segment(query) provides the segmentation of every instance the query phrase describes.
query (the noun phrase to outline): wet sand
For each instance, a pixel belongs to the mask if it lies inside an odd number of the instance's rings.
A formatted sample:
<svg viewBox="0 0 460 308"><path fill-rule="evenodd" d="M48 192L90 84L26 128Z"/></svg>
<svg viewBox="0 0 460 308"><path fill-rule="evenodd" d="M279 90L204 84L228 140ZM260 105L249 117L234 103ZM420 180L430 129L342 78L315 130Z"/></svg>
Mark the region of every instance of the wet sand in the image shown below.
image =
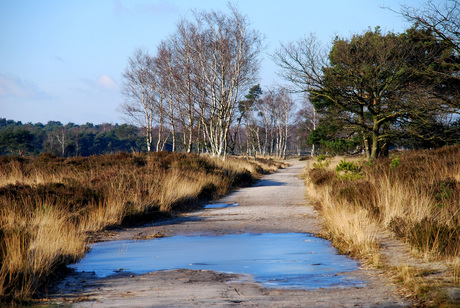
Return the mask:
<svg viewBox="0 0 460 308"><path fill-rule="evenodd" d="M361 266L358 270L345 273L350 277L365 282L364 286L306 289L271 288L255 282L253 276L242 274L230 274L199 269L162 270L139 275L121 271L115 275L100 279L90 272L74 273L61 282L54 293L49 295L52 303L61 304L71 304L76 307L188 307L192 306L241 307L399 307L410 306L411 302L397 294L396 288L378 271ZM258 233L317 233L320 229L317 214L305 198L305 188L302 180L298 176L306 163L292 160L292 166L263 177L256 185L238 190L215 202L227 204L239 204L235 206L202 210L182 215L176 218L141 227L121 229L103 240L122 240L145 239L163 236L169 237L180 235L216 235Z"/></svg>

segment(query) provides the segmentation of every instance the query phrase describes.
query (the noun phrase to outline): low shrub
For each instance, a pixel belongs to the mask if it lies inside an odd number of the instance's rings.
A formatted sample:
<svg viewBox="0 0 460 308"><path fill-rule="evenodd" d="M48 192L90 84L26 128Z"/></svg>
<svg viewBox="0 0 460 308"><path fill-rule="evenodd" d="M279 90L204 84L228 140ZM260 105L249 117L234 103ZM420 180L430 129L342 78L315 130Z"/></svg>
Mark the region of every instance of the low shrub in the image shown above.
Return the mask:
<svg viewBox="0 0 460 308"><path fill-rule="evenodd" d="M380 210L378 206L377 199L377 188L373 184L368 181L362 180L357 181L339 181L335 182L332 186L332 195L337 202L343 200L351 204L364 209L368 210L371 217L378 219L380 214Z"/></svg>
<svg viewBox="0 0 460 308"><path fill-rule="evenodd" d="M313 163L313 168L326 168L330 165L331 161L332 160L328 159L326 155L319 155L317 158L317 162L315 163Z"/></svg>
<svg viewBox="0 0 460 308"><path fill-rule="evenodd" d="M317 186L329 185L333 183L336 178L336 174L333 171L327 170L323 168L313 168L309 173L309 177L312 183Z"/></svg>
<svg viewBox="0 0 460 308"><path fill-rule="evenodd" d="M357 180L362 178L361 172L362 168L362 166L358 166L358 165L351 161L347 161L343 159L340 162L336 167L335 169L337 173L337 177L342 180L352 181Z"/></svg>
<svg viewBox="0 0 460 308"><path fill-rule="evenodd" d="M393 158L389 166L392 169L399 167L400 163L401 165L401 160L399 156L395 156L397 157Z"/></svg>
<svg viewBox="0 0 460 308"><path fill-rule="evenodd" d="M456 256L460 255L460 226L450 227L431 218L427 217L422 220L413 224L405 229L404 236L408 238L409 243L414 247L421 251L427 251L442 256Z"/></svg>

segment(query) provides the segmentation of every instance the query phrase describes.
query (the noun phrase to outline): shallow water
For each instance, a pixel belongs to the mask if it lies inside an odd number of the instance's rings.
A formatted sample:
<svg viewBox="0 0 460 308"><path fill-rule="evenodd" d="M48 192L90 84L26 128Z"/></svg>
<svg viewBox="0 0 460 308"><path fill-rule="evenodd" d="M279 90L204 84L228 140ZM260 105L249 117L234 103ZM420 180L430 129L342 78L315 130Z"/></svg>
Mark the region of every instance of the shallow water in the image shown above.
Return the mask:
<svg viewBox="0 0 460 308"><path fill-rule="evenodd" d="M229 203L231 204L223 203L211 203L213 204L208 204L204 206L205 209L209 209L226 208L235 207L239 205L238 203Z"/></svg>
<svg viewBox="0 0 460 308"><path fill-rule="evenodd" d="M219 272L249 274L254 276L254 280L267 286L273 287L309 289L313 288L363 286L364 282L345 276L343 272L356 270L359 266L357 262L343 255L339 255L327 240L321 239L305 233L283 233L281 234L238 234L218 236L178 236L141 241L115 241L92 244L92 249L80 262L71 266L78 271L93 272L100 277L104 277L122 272L141 274L154 271L176 269L210 270Z"/></svg>

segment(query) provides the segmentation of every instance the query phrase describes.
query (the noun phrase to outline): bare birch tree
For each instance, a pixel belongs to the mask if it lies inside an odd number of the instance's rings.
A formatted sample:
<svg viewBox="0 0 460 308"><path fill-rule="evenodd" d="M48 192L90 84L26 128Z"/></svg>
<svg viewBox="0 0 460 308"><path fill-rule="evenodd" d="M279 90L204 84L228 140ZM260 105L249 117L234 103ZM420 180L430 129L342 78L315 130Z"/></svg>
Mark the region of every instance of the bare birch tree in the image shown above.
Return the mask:
<svg viewBox="0 0 460 308"><path fill-rule="evenodd" d="M262 38L259 32L251 29L248 19L231 6L229 14L214 11L194 12L193 20L183 20L178 24L176 33L159 45L156 56L152 58L145 51L137 50L129 61L128 68L123 76L125 101L120 110L132 120L145 129L147 148L150 152L152 140L152 127L155 120L159 125L159 141L163 130L164 119L169 119L167 125L172 134L173 150L176 150L176 129L181 130L178 135L182 137L185 152L192 152L194 139L198 142L202 136L201 144L206 146L211 154L224 159L227 153L229 131L234 119L234 112L245 91L253 84L258 72L259 62L258 57L262 48Z"/></svg>
<svg viewBox="0 0 460 308"><path fill-rule="evenodd" d="M295 110L295 106L294 101L290 93L284 88L278 89L278 105L277 103L279 122L279 155L280 158L285 159L287 150L288 140L290 136L290 131L289 129L291 125L292 116Z"/></svg>
<svg viewBox="0 0 460 308"><path fill-rule="evenodd" d="M266 95L259 102L259 114L260 114L265 133L265 146L269 146L268 150L270 154L284 159L286 157L287 143L290 136L290 127L292 126L293 114L295 110L295 103L290 93L284 88L279 88L279 89L267 91Z"/></svg>
<svg viewBox="0 0 460 308"><path fill-rule="evenodd" d="M303 98L300 102L301 104L299 112L297 113L297 117L296 121L298 125L298 131L299 137L302 142L306 143L308 135L316 130L319 123L319 116L316 111L313 105L308 98L308 95L305 94ZM310 152L311 157L315 156L316 148L316 144L312 142Z"/></svg>
<svg viewBox="0 0 460 308"><path fill-rule="evenodd" d="M197 30L192 50L195 57L194 61L202 78L201 84L198 88L203 94L200 102L200 121L209 144L211 155L224 158L226 154L229 128L232 123L234 112L243 92L254 82L259 66L258 56L261 50L261 36L259 32L250 29L248 20L232 7L230 16L216 11L195 13L194 25Z"/></svg>
<svg viewBox="0 0 460 308"><path fill-rule="evenodd" d="M181 124L182 132L183 145L185 152L190 153L192 149L194 137L194 133L196 130L198 116L198 91L197 84L200 84L201 80L197 73L196 57L193 52L193 41L197 39L197 30L195 25L183 19L178 25L176 33L169 40L174 53L175 76L174 80L178 98L177 104L179 116L178 120Z"/></svg>
<svg viewBox="0 0 460 308"><path fill-rule="evenodd" d="M176 129L177 107L177 89L175 80L176 76L174 64L174 54L169 42L162 42L159 47L155 63L158 71L160 87L164 95L166 102L167 116L172 137L172 151L176 151Z"/></svg>
<svg viewBox="0 0 460 308"><path fill-rule="evenodd" d="M65 126L63 126L61 127L53 133L53 135L60 146L60 153L63 158L65 155L65 150L67 146L69 143L69 141L67 129Z"/></svg>
<svg viewBox="0 0 460 308"><path fill-rule="evenodd" d="M128 59L128 66L123 75L123 93L125 97L125 102L121 104L120 111L127 116L128 120L133 121L145 130L145 136L147 151L151 152L151 147L153 140L152 132L155 113L154 106L155 87L153 67L153 58L144 51L140 49L135 51L133 56Z"/></svg>

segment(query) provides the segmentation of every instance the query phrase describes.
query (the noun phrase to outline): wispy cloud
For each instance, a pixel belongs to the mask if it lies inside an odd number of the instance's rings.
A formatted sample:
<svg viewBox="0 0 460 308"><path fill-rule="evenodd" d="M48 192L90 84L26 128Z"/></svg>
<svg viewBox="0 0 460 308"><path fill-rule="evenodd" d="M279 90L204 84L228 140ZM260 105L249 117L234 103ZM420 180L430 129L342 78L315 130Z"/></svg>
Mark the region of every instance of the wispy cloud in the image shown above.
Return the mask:
<svg viewBox="0 0 460 308"><path fill-rule="evenodd" d="M52 59L55 61L62 63L65 63L65 60L61 57L57 55L55 55Z"/></svg>
<svg viewBox="0 0 460 308"><path fill-rule="evenodd" d="M51 99L52 97L48 94L39 88L35 83L23 80L14 76L0 74L0 97L15 97L25 99Z"/></svg>
<svg viewBox="0 0 460 308"><path fill-rule="evenodd" d="M118 84L109 76L105 74L103 74L97 79L96 83L100 86L107 89L114 91L117 91L118 89Z"/></svg>
<svg viewBox="0 0 460 308"><path fill-rule="evenodd" d="M119 86L117 82L110 77L110 76L106 74L101 74L97 79L91 78L81 78L80 81L84 83L86 86L82 87L74 87L73 89L84 93L96 91L106 91L108 90L112 92L116 92L119 90Z"/></svg>

